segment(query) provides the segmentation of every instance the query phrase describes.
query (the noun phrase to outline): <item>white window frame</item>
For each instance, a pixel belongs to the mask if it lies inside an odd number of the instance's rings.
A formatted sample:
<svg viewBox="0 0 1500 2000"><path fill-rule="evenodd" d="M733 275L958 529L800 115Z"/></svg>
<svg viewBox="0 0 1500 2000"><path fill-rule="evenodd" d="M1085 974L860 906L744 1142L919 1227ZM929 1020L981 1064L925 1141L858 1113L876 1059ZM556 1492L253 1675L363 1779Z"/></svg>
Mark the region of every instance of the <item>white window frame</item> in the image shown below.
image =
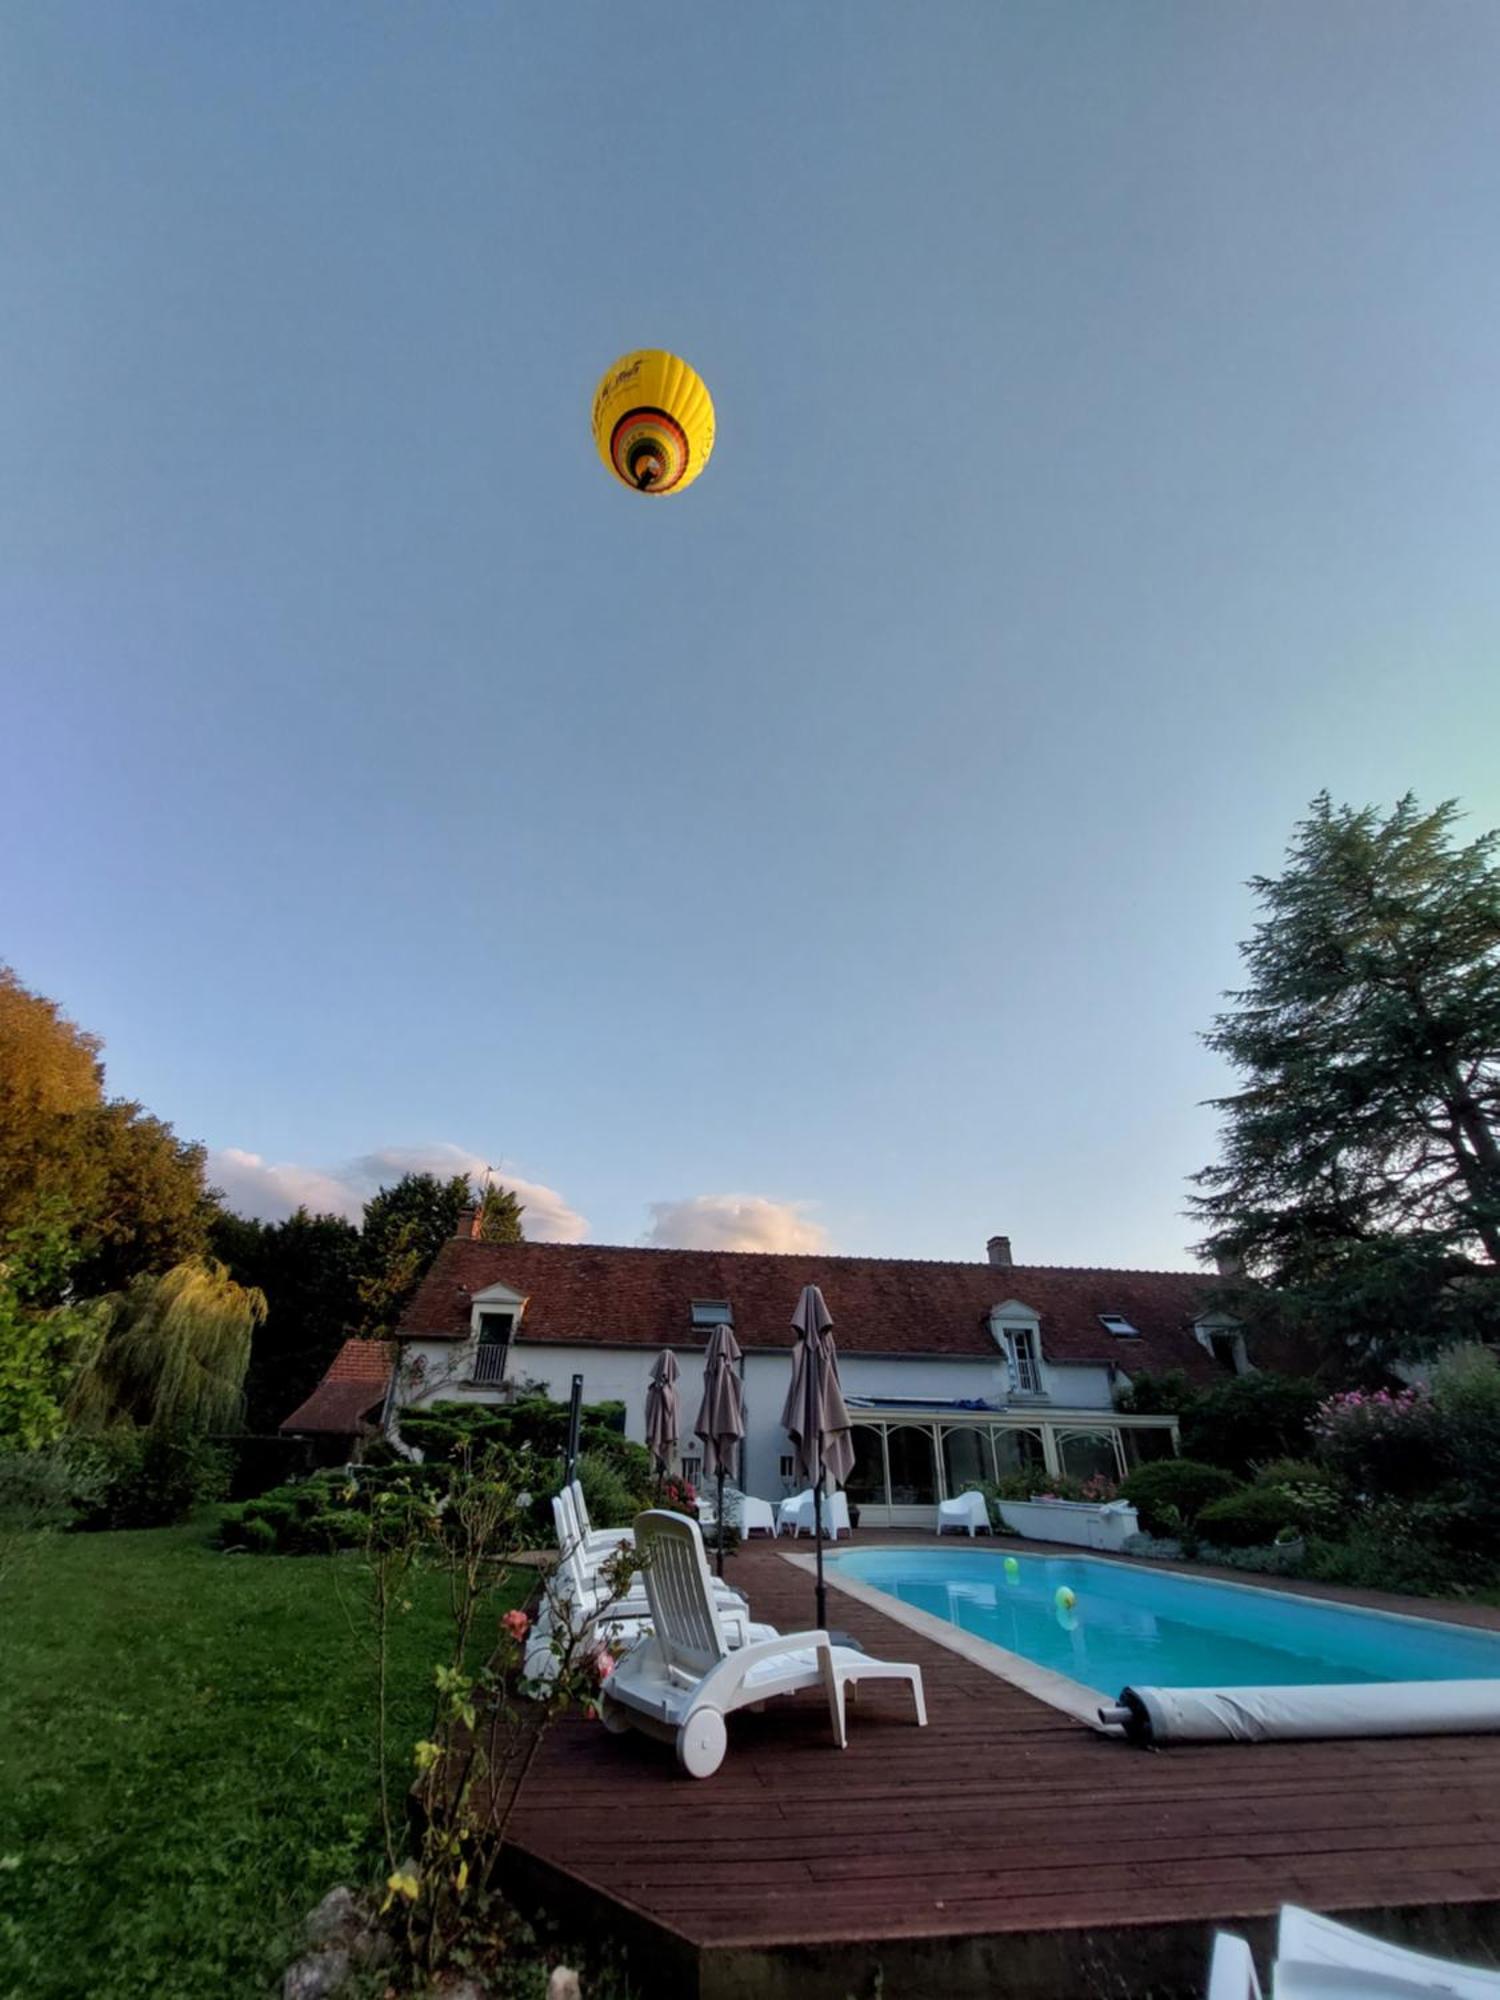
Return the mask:
<svg viewBox="0 0 1500 2000"><path fill-rule="evenodd" d="M1011 1372L1013 1394L1034 1397L1043 1394L1040 1354L1035 1329L1026 1326L1012 1325L1004 1328L1008 1362Z"/></svg>
<svg viewBox="0 0 1500 2000"><path fill-rule="evenodd" d="M1235 1377L1257 1372L1249 1358L1241 1323L1231 1315L1220 1312L1211 1312L1203 1315L1194 1321L1194 1334L1197 1341L1218 1365L1219 1359L1214 1346L1215 1339L1231 1338L1233 1369Z"/></svg>
<svg viewBox="0 0 1500 2000"><path fill-rule="evenodd" d="M1039 1313L1019 1300L1008 1300L994 1307L990 1315L991 1333L1006 1362L1010 1398L1027 1403L1047 1400L1050 1392L1040 1333Z"/></svg>
<svg viewBox="0 0 1500 2000"><path fill-rule="evenodd" d="M1129 1340L1142 1338L1140 1331L1124 1314L1114 1313L1098 1313L1097 1317L1106 1332L1116 1339Z"/></svg>

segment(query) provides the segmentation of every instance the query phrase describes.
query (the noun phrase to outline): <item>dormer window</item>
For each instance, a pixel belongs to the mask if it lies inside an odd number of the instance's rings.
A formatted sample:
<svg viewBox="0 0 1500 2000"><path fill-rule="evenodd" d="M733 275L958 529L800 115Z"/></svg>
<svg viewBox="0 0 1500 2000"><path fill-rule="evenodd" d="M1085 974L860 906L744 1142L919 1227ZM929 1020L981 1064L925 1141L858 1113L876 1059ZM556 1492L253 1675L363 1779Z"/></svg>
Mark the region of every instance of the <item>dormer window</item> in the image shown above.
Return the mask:
<svg viewBox="0 0 1500 2000"><path fill-rule="evenodd" d="M1227 1313L1213 1312L1204 1315L1194 1322L1194 1334L1199 1343L1222 1369L1233 1375L1255 1373L1249 1358L1242 1329L1239 1322Z"/></svg>
<svg viewBox="0 0 1500 2000"><path fill-rule="evenodd" d="M526 1298L502 1282L472 1293L470 1301L470 1319L469 1380L476 1384L498 1386L506 1382L510 1347L525 1312Z"/></svg>
<svg viewBox="0 0 1500 2000"><path fill-rule="evenodd" d="M691 1323L695 1332L707 1334L718 1324L733 1324L733 1313L729 1302L721 1300L696 1301L691 1302Z"/></svg>
<svg viewBox="0 0 1500 2000"><path fill-rule="evenodd" d="M1042 1399L1048 1393L1043 1369L1039 1317L1034 1309L1018 1300L1009 1300L993 1308L988 1316L992 1336L1005 1357L1011 1396Z"/></svg>
<svg viewBox="0 0 1500 2000"><path fill-rule="evenodd" d="M502 1382L505 1378L509 1347L514 1329L514 1313L507 1311L485 1309L478 1314L478 1320L472 1378L475 1382L492 1384Z"/></svg>
<svg viewBox="0 0 1500 2000"><path fill-rule="evenodd" d="M1114 1313L1102 1313L1097 1316L1105 1330L1116 1337L1127 1338L1140 1338L1139 1329L1122 1315Z"/></svg>

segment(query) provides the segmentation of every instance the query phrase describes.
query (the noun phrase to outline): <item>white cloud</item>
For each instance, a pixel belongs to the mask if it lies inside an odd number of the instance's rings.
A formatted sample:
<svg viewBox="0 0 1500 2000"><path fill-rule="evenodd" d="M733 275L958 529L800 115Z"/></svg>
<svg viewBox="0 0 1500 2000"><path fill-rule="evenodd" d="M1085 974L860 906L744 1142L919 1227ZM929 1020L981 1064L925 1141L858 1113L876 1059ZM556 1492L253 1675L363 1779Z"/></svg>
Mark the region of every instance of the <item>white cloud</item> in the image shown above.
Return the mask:
<svg viewBox="0 0 1500 2000"><path fill-rule="evenodd" d="M363 1199L335 1175L293 1164L270 1164L259 1155L236 1148L209 1149L208 1180L222 1191L226 1205L235 1212L271 1221L283 1219L301 1205L316 1213L332 1213L358 1220Z"/></svg>
<svg viewBox="0 0 1500 2000"><path fill-rule="evenodd" d="M478 1180L492 1167L495 1179L516 1193L524 1208L523 1230L530 1241L576 1242L587 1238L587 1221L553 1188L516 1175L503 1162L493 1163L452 1143L440 1142L424 1145L383 1147L332 1168L268 1162L261 1155L235 1148L211 1150L208 1165L209 1181L223 1190L226 1204L236 1212L273 1221L283 1219L302 1204L314 1212L334 1213L358 1222L366 1200L383 1185L390 1185L407 1172L429 1172L445 1177L464 1172Z"/></svg>
<svg viewBox="0 0 1500 2000"><path fill-rule="evenodd" d="M681 1200L648 1204L653 1221L643 1241L652 1246L717 1250L814 1253L827 1249L827 1231L801 1213L805 1204L777 1202L757 1194L699 1195Z"/></svg>

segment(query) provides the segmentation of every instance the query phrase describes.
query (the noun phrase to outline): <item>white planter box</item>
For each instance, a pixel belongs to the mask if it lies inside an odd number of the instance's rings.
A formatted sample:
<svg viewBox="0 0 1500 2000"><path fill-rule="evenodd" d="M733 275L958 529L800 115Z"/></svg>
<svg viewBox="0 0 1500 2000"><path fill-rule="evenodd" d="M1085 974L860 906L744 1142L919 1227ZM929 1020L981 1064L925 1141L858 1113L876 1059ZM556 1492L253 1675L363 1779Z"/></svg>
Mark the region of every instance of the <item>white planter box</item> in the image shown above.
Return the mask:
<svg viewBox="0 0 1500 2000"><path fill-rule="evenodd" d="M1032 1539L1060 1542L1098 1550L1122 1551L1127 1539L1140 1532L1136 1508L1121 1502L1099 1504L1036 1499L1029 1501L999 1501L1000 1518L1013 1532Z"/></svg>

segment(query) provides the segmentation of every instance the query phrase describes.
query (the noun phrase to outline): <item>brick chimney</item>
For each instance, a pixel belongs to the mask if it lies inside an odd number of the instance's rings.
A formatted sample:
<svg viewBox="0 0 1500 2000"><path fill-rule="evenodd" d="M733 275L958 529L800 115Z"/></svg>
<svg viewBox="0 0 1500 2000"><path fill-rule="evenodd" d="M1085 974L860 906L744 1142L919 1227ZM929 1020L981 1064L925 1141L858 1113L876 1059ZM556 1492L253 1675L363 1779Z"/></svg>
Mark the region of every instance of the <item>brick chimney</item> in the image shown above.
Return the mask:
<svg viewBox="0 0 1500 2000"><path fill-rule="evenodd" d="M987 1258L990 1266L1000 1268L1011 1268L1013 1263L1010 1237L1003 1235L996 1235L987 1240Z"/></svg>
<svg viewBox="0 0 1500 2000"><path fill-rule="evenodd" d="M478 1240L480 1235L482 1210L477 1206L470 1206L460 1212L455 1223L454 1234L456 1238L466 1240Z"/></svg>
<svg viewBox="0 0 1500 2000"><path fill-rule="evenodd" d="M1215 1263L1218 1275L1222 1279L1229 1281L1244 1278L1244 1268L1242 1259L1239 1253L1227 1250L1215 1251Z"/></svg>

